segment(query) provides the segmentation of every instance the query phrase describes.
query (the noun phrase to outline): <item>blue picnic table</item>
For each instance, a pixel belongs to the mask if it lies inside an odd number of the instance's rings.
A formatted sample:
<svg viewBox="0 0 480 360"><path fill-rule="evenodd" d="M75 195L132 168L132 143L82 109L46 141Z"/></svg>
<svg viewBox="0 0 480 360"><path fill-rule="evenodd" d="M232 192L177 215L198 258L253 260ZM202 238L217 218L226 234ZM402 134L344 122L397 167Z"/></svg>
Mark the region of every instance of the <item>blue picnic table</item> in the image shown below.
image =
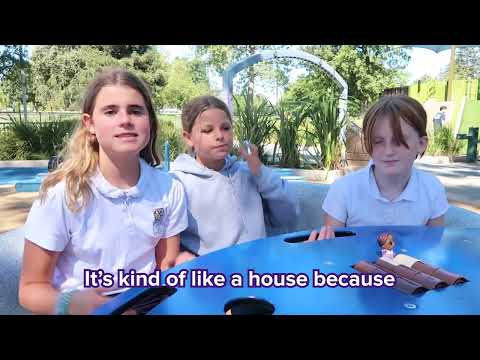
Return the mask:
<svg viewBox="0 0 480 360"><path fill-rule="evenodd" d="M143 313L147 315L220 315L237 306L237 313L272 313L276 315L301 314L306 315L387 315L480 314L480 228L408 226L384 226L380 227L349 227L336 229L336 233L344 236L322 241L304 242L310 232L303 231L264 238L216 251L170 269L161 274L163 286L168 275L186 270L188 274L184 287L143 287L130 289L118 295L95 311L95 315L119 314L146 298L158 297L158 301ZM384 232L392 233L396 241L395 252L413 257L431 265L465 277L468 281L464 283L431 290L415 295L402 292L395 288L385 286L379 287L315 287L313 283L313 271L329 274L360 274L351 266L361 261L375 261L379 255L377 236ZM249 270L258 274L303 273L308 275L309 283L304 287L249 287L247 274ZM224 287L192 287L190 276L195 270L198 275L200 268L209 273L222 273L227 280ZM233 287L229 281L231 274L241 274L244 286Z"/></svg>

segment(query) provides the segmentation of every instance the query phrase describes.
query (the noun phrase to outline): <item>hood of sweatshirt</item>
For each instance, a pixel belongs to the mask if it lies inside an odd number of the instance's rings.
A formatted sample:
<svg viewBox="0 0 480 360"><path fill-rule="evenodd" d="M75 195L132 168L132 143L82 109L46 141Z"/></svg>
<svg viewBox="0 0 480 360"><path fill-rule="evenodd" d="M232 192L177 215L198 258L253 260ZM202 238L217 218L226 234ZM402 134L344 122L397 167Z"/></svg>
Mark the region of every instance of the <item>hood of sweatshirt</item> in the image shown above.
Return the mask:
<svg viewBox="0 0 480 360"><path fill-rule="evenodd" d="M207 178L214 176L218 173L217 171L209 169L201 164L197 161L191 156L186 154L180 154L171 165L171 171L177 171L202 177ZM231 169L232 167L238 160L236 156L230 156L225 157L225 163L223 167L219 172L221 173L223 173Z"/></svg>

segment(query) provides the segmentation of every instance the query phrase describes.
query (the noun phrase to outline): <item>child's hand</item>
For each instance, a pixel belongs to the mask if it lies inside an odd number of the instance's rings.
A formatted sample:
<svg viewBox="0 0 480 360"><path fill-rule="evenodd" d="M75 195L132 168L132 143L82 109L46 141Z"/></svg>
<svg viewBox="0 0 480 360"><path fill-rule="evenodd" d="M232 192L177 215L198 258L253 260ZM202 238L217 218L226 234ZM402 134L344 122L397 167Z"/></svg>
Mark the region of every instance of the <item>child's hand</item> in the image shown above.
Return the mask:
<svg viewBox="0 0 480 360"><path fill-rule="evenodd" d="M72 297L70 303L69 309L69 313L73 315L88 315L92 313L95 309L107 302L111 300L109 297L100 295L101 293L109 290L106 288L96 288L92 289L87 289L76 292Z"/></svg>
<svg viewBox="0 0 480 360"><path fill-rule="evenodd" d="M258 147L250 143L248 145L250 149L250 155L248 152L245 145L243 143L240 149L240 155L246 160L250 170L253 175L256 176L258 175L262 164L258 156Z"/></svg>
<svg viewBox="0 0 480 360"><path fill-rule="evenodd" d="M196 256L188 251L183 251L176 257L175 262L175 266L176 266L185 262L192 260L196 258Z"/></svg>
<svg viewBox="0 0 480 360"><path fill-rule="evenodd" d="M165 257L161 262L160 269L161 271L165 271L175 266L176 264L176 257Z"/></svg>
<svg viewBox="0 0 480 360"><path fill-rule="evenodd" d="M335 238L335 234L332 226L323 226L322 227L318 233L315 229L311 232L307 242L318 240L333 239Z"/></svg>

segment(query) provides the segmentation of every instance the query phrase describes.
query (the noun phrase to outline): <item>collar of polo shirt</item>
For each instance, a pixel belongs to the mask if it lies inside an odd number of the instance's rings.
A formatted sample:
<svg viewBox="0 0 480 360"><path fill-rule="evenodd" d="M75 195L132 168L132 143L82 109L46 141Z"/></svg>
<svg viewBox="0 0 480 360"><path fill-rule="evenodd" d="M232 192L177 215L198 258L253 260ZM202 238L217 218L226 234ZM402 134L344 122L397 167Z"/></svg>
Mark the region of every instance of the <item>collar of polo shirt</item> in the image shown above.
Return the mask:
<svg viewBox="0 0 480 360"><path fill-rule="evenodd" d="M416 170L413 166L410 178L406 187L404 190L393 202L396 202L404 200L409 201L415 201L418 199L417 186L418 179L417 178ZM374 165L371 159L368 164L368 188L371 195L378 200L390 202L390 201L382 196L380 192L377 184L375 179L373 171Z"/></svg>
<svg viewBox="0 0 480 360"><path fill-rule="evenodd" d="M138 183L134 186L130 188L126 189L121 189L114 186L107 181L101 172L97 169L96 173L92 176L90 180L94 187L103 195L110 198L131 197L140 197L145 187L149 165L142 159L140 159L140 177Z"/></svg>

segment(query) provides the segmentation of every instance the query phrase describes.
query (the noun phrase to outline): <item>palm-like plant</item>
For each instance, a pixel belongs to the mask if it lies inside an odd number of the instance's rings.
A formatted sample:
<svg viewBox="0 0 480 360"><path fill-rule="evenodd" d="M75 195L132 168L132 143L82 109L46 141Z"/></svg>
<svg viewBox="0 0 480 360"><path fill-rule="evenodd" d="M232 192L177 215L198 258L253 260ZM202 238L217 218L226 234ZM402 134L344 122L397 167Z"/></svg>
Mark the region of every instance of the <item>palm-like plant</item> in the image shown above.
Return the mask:
<svg viewBox="0 0 480 360"><path fill-rule="evenodd" d="M305 105L293 111L289 110L286 104L279 103L275 108L279 121L279 126L277 130L277 139L281 150L280 165L281 167L300 168L300 151L299 153L301 131L300 130L305 121L306 114L305 109Z"/></svg>
<svg viewBox="0 0 480 360"><path fill-rule="evenodd" d="M263 163L266 161L264 153L264 148L274 132L275 128L275 120L273 116L274 111L270 102L265 98L255 99L248 95L245 90L239 97L233 96L236 106L236 117L234 124L235 136L240 141L247 140L258 147L259 156Z"/></svg>
<svg viewBox="0 0 480 360"><path fill-rule="evenodd" d="M24 148L28 158L40 158L44 159L57 154L64 145L66 139L72 132L78 120L70 119L56 119L52 121L34 122L29 122L10 116L10 129L13 135L17 138Z"/></svg>
<svg viewBox="0 0 480 360"><path fill-rule="evenodd" d="M313 147L315 154L311 154L316 160L318 166L323 168L328 171L334 168L339 168L341 164L341 151L343 144L341 137L341 132L347 123L347 116L340 120L339 119L338 99L334 96L329 94L324 94L318 98L317 102L309 106L307 112L310 120L306 131L308 142Z"/></svg>

